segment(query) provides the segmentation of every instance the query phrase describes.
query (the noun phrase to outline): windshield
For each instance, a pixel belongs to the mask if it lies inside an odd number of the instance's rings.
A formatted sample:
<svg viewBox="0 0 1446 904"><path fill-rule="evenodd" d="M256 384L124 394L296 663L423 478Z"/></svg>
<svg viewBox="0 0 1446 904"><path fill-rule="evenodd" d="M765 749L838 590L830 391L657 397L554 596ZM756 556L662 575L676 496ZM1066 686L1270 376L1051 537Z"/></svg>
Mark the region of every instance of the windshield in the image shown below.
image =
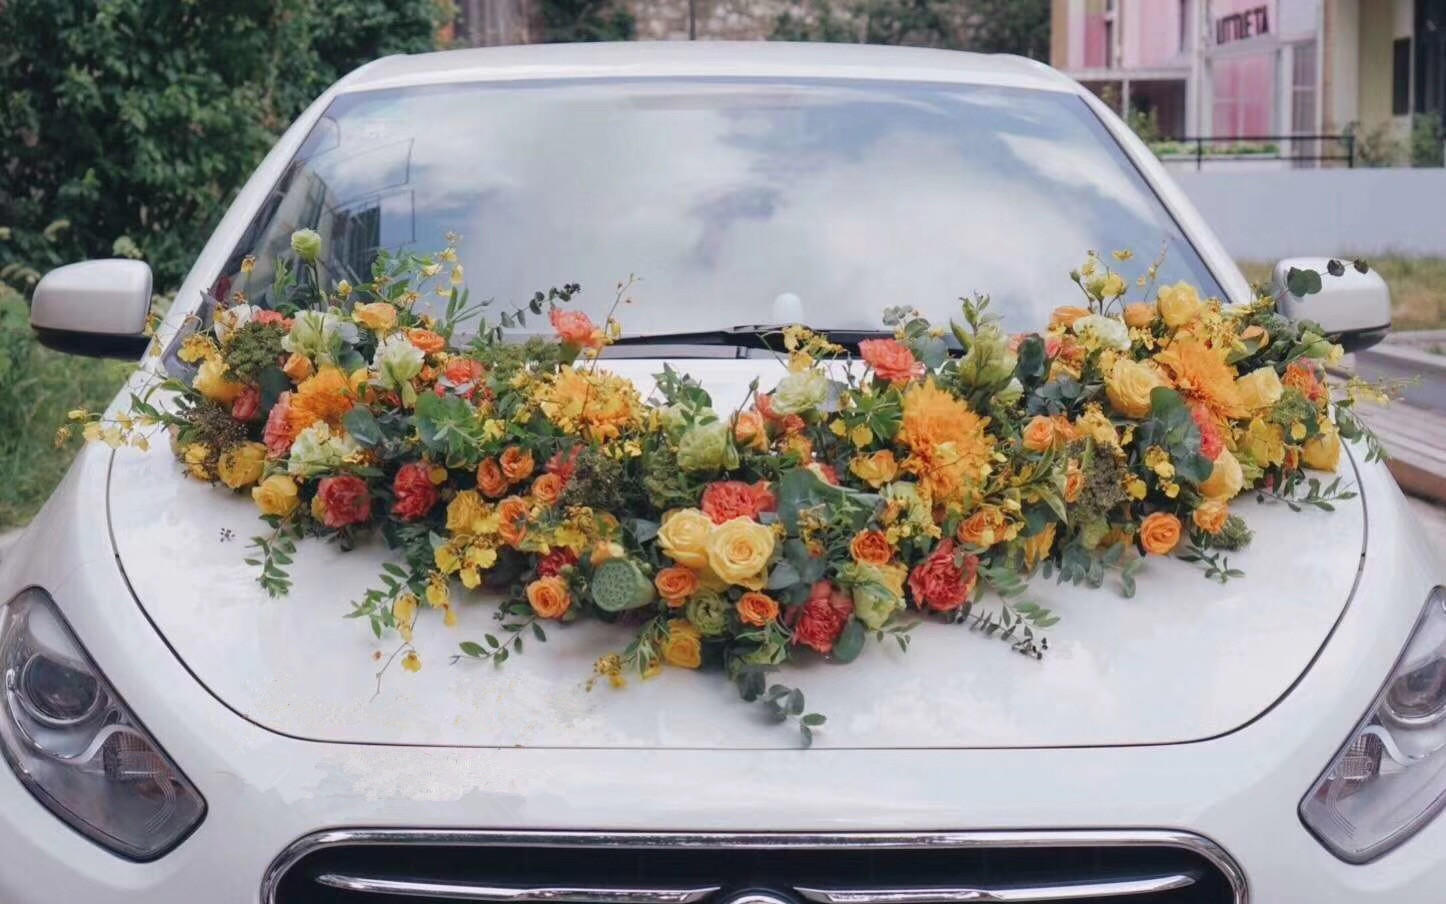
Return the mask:
<svg viewBox="0 0 1446 904"><path fill-rule="evenodd" d="M1052 308L1081 298L1068 275L1089 251L1133 250L1144 264L1163 252L1162 281L1188 280L1213 296L1222 290L1163 206L1082 98L1070 94L988 86L874 81L641 79L440 85L341 95L330 105L228 261L219 290L235 283L244 254L257 255L251 300L263 304L277 255L286 254L291 231L310 226L324 237L323 265L331 279L366 280L378 250L436 252L454 232L471 295L511 306L550 286L579 282L582 307L600 320L611 306L618 283L636 275L623 325L631 335L708 330L789 320L827 329L877 329L883 308L908 304L939 320L958 310L958 296L987 292L1012 329L1038 328Z"/></svg>

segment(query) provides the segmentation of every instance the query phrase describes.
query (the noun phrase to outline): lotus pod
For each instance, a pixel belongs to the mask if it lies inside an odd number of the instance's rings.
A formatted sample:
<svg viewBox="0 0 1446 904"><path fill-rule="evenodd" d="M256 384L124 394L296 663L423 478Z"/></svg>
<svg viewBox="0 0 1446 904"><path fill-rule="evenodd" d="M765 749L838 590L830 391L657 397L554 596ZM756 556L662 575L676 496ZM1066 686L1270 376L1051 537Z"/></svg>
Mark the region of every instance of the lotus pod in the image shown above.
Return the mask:
<svg viewBox="0 0 1446 904"><path fill-rule="evenodd" d="M653 583L646 577L636 563L626 558L614 558L599 564L594 570L590 586L592 597L599 608L608 612L616 612L643 607L653 602L655 595Z"/></svg>

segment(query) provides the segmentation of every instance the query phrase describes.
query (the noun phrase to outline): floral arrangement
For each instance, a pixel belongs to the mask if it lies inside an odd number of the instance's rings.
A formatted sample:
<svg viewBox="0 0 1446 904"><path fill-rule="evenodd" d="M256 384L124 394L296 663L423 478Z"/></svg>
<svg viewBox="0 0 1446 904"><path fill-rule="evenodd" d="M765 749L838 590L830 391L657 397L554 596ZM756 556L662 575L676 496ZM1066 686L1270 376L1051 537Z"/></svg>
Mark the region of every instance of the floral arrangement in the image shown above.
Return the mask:
<svg viewBox="0 0 1446 904"><path fill-rule="evenodd" d="M774 336L787 369L766 392L755 381L743 408L721 411L698 382L665 365L650 399L602 365L596 354L621 333L612 313L602 325L567 307L578 286L550 290L493 323L463 289L454 241L437 256L380 257L369 284L322 287L317 234L301 230L277 273L268 310L248 303L244 285L216 304L209 331L195 325L176 348L194 376L162 382L164 401L133 395L129 412L105 418L74 411L86 434L119 447L166 429L186 473L250 497L271 529L252 543L260 584L274 596L289 590L286 569L304 535L350 545L377 531L396 555L351 611L379 636L395 630L404 669L421 668L412 628L428 609L453 626L468 590L500 595L495 633L461 643L453 659L504 661L555 624L590 618L633 626L633 642L599 657L588 686L675 669L719 668L779 721L798 720L807 741L824 717L806 711L801 691L766 680L779 664L810 655L851 662L871 638L908 647L911 629L924 617L963 625L1040 658L1056 616L1025 597L1032 576L1100 587L1111 575L1127 595L1149 557L1182 558L1220 582L1239 575L1226 558L1252 537L1230 502L1242 493L1325 509L1352 492L1308 473L1336 471L1343 438L1369 437L1351 410L1358 386L1333 401L1321 365L1341 353L1316 327L1277 315L1271 299L1229 309L1185 284L1156 285L1157 260L1133 284L1093 252L1073 277L1081 303L1056 309L1043 333L1006 335L983 296L960 301L960 319L941 329L907 308L885 311L886 331L849 351L798 325ZM547 317L556 338L506 342L503 332L531 318ZM417 312L427 293L442 295L436 316Z"/></svg>

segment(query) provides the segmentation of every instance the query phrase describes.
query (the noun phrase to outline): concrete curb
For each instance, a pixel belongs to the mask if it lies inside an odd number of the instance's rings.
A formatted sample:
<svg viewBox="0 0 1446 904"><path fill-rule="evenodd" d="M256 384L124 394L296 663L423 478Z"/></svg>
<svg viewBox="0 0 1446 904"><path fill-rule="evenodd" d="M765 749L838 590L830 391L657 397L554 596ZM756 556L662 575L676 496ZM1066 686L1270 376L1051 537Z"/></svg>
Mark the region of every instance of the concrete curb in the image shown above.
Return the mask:
<svg viewBox="0 0 1446 904"><path fill-rule="evenodd" d="M1414 381L1403 390L1403 400L1411 406L1446 414L1446 356L1435 355L1406 343L1382 343L1369 349L1356 352L1354 356L1354 372L1365 380Z"/></svg>

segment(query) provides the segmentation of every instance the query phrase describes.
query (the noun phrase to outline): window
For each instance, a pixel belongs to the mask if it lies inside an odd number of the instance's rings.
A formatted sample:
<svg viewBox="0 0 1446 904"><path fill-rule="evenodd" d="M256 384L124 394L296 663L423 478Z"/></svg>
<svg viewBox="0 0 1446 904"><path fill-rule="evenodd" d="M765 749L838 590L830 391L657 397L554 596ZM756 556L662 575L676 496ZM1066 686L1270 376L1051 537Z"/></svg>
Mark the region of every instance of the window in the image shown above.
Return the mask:
<svg viewBox="0 0 1446 904"><path fill-rule="evenodd" d="M639 276L624 323L631 334L713 329L771 321L773 300L785 291L801 296L807 322L820 328L877 328L882 304L912 304L939 322L958 310L958 296L989 292L1011 329L1033 328L1075 290L1067 275L1089 250L1133 249L1141 262L1166 249L1160 281L1189 280L1210 296L1222 291L1166 209L1089 107L1073 94L987 86L856 81L657 78L428 86L343 94L334 100L316 130L331 137L298 154L225 268L235 286L242 286L241 255L257 254L249 284L253 302L264 304L276 262L297 227L318 229L327 279L365 280L376 250L428 252L442 248L449 230L462 237L457 249L474 298L494 298L504 310L549 286L580 282L579 306L602 322L618 280ZM309 187L325 199L320 209L298 202Z"/></svg>
<svg viewBox="0 0 1446 904"><path fill-rule="evenodd" d="M1411 38L1399 38L1393 42L1393 63L1392 108L1393 115L1406 115L1410 109Z"/></svg>
<svg viewBox="0 0 1446 904"><path fill-rule="evenodd" d="M1190 0L1179 0L1178 19L1178 50L1183 54L1186 50L1186 43Z"/></svg>
<svg viewBox="0 0 1446 904"><path fill-rule="evenodd" d="M1315 41L1308 41L1294 45L1292 49L1291 120L1291 131L1296 134L1308 134L1316 131L1316 96L1317 46Z"/></svg>

